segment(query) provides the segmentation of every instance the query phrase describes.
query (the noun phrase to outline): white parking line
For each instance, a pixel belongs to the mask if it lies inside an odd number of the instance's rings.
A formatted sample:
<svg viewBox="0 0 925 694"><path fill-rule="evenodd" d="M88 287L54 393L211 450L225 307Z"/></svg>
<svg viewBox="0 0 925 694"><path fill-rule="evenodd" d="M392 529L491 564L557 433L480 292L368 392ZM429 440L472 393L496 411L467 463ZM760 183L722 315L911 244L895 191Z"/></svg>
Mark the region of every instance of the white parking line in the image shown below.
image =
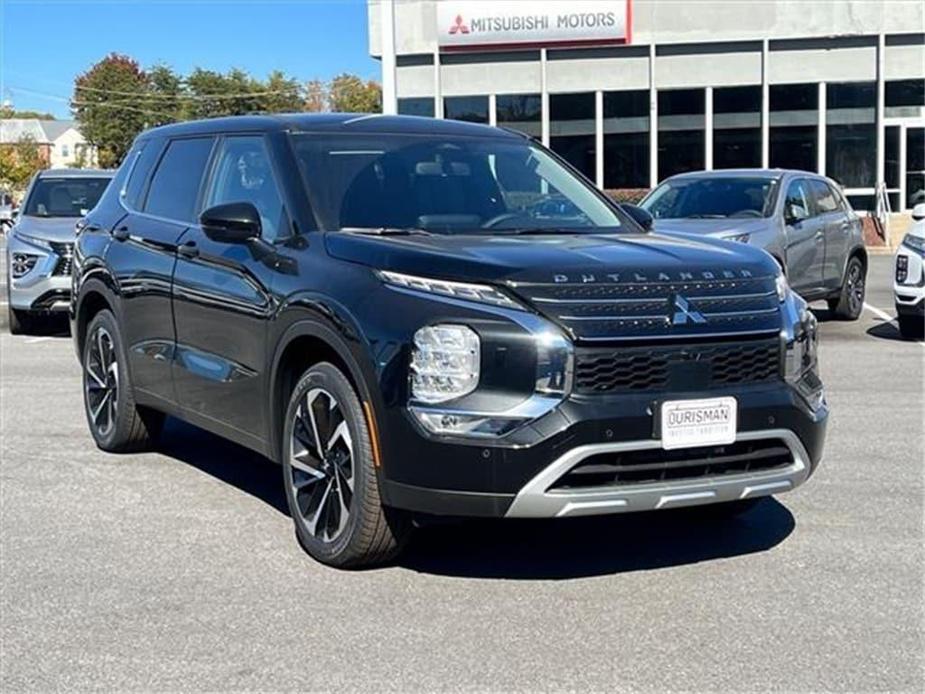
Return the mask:
<svg viewBox="0 0 925 694"><path fill-rule="evenodd" d="M48 336L44 336L42 337L35 337L27 339L26 342L28 344L33 344L48 341L53 338Z"/></svg>
<svg viewBox="0 0 925 694"><path fill-rule="evenodd" d="M864 307L882 319L888 322L896 322L896 318L888 314L882 310L870 304L865 302Z"/></svg>

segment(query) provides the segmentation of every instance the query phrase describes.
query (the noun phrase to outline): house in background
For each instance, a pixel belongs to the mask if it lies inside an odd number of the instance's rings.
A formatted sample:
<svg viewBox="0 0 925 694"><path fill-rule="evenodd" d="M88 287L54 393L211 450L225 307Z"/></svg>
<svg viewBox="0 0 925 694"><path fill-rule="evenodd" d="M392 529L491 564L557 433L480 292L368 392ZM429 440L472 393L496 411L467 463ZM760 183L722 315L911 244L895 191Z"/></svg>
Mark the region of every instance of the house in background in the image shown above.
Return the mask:
<svg viewBox="0 0 925 694"><path fill-rule="evenodd" d="M39 149L40 155L50 168L60 168L76 166L92 167L98 164L98 154L96 148L88 143L78 129L75 121L67 120L11 119L1 119L0 124L0 146L16 144L26 139L34 142Z"/></svg>

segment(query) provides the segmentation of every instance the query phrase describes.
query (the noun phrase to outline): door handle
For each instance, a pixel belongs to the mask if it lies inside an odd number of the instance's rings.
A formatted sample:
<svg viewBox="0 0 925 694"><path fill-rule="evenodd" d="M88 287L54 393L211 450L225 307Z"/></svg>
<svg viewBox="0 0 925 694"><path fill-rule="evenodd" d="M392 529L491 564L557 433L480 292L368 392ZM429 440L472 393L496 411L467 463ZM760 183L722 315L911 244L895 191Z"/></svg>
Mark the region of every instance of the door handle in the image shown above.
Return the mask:
<svg viewBox="0 0 925 694"><path fill-rule="evenodd" d="M197 244L193 241L188 241L177 248L178 254L186 258L192 259L199 256L199 250Z"/></svg>
<svg viewBox="0 0 925 694"><path fill-rule="evenodd" d="M116 229L112 232L112 236L115 240L120 241L124 241L128 239L130 235L129 230L127 226L123 226Z"/></svg>

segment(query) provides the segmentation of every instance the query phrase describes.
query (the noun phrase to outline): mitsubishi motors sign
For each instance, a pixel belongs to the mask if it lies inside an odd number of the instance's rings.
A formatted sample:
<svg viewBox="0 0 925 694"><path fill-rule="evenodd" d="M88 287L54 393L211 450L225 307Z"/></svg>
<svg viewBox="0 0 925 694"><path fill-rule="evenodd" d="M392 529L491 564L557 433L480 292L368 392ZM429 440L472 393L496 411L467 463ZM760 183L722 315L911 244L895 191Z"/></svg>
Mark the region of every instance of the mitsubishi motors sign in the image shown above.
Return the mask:
<svg viewBox="0 0 925 694"><path fill-rule="evenodd" d="M597 45L629 43L631 34L631 0L437 0L437 31L439 47L447 50L494 49L554 45Z"/></svg>

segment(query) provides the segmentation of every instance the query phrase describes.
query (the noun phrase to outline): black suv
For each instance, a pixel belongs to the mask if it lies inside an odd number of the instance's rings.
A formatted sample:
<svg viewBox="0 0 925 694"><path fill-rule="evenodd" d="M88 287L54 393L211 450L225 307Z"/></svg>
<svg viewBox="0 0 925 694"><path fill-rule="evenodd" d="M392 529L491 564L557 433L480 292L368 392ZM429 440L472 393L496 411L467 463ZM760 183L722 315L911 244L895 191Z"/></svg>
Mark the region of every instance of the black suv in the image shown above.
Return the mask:
<svg viewBox="0 0 925 694"><path fill-rule="evenodd" d="M296 115L220 119L161 127L140 135L105 196L83 222L76 249L71 312L90 430L101 449L133 451L151 444L168 413L278 460L297 536L312 557L336 566L359 566L385 561L399 551L415 516L563 517L714 504L723 512L736 513L764 496L792 489L810 477L822 455L827 409L817 370L815 320L764 251L725 241L650 233L548 150L517 133L460 122L389 116Z"/></svg>

